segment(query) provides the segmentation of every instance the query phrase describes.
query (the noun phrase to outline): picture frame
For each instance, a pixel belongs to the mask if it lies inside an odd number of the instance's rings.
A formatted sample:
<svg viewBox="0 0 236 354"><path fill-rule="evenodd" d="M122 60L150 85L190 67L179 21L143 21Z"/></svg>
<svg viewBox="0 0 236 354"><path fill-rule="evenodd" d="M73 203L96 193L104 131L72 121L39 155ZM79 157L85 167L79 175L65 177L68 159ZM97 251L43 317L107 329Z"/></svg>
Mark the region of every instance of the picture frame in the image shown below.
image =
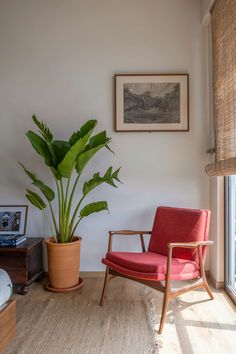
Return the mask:
<svg viewBox="0 0 236 354"><path fill-rule="evenodd" d="M115 131L120 132L136 132L140 131L172 132L185 132L189 131L189 76L186 72L182 74L115 74Z"/></svg>
<svg viewBox="0 0 236 354"><path fill-rule="evenodd" d="M27 216L28 210L28 206L26 205L0 205L0 235L5 235L12 234L16 235L25 234L26 228Z"/></svg>

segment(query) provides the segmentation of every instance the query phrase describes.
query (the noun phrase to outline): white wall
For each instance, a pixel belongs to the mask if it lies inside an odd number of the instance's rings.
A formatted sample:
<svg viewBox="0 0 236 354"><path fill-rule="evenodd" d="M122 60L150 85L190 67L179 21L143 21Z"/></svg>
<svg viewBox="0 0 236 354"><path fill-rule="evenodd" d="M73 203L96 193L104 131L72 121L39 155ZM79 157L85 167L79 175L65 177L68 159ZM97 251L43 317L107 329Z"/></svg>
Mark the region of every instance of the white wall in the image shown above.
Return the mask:
<svg viewBox="0 0 236 354"><path fill-rule="evenodd" d="M82 253L82 270L103 270L100 260L106 250L108 229L133 228L150 229L156 206L165 205L199 208L209 208L209 181L203 169L207 162L207 119L205 113L202 31L200 24L200 1L192 0L99 0L0 0L0 101L1 119L0 142L1 165L0 174L0 194L1 204L26 203L23 193L29 182L17 164L19 159L48 182L53 181L23 134L32 127L31 116L34 112L47 122L57 137L66 138L86 120L93 116L99 120L98 129L106 129L112 138L112 147L116 153L115 158L107 151L102 151L90 165L82 180L98 170L104 171L109 165L122 166L121 177L124 183L116 190L104 185L88 201L108 199L110 207L110 214L96 214L82 223L78 233L83 236ZM168 73L188 72L190 76L190 133L114 133L113 128L113 93L112 76L116 73L134 73L151 72ZM31 235L48 235L48 230L40 212L30 207L27 232ZM126 249L137 250L135 242L128 239ZM125 240L115 243L117 248L125 249Z"/></svg>

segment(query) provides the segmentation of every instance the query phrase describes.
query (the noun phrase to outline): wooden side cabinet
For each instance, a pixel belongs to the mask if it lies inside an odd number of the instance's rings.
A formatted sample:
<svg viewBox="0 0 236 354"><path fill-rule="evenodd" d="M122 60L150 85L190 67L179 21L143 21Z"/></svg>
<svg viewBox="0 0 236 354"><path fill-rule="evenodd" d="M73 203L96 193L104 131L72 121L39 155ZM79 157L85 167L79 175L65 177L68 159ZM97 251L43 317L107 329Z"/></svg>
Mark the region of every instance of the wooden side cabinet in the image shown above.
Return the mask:
<svg viewBox="0 0 236 354"><path fill-rule="evenodd" d="M21 294L26 294L29 289L29 285L38 278L42 277L44 273L43 267L42 250L42 244L43 238L36 237L34 238L29 238L21 244L15 248L11 247L0 247L0 268L6 270L10 277L13 284L14 291Z"/></svg>
<svg viewBox="0 0 236 354"><path fill-rule="evenodd" d="M9 300L7 304L6 304L1 308L0 309L0 354L2 354L5 350L10 341L13 339L16 333L16 304L15 300Z"/></svg>

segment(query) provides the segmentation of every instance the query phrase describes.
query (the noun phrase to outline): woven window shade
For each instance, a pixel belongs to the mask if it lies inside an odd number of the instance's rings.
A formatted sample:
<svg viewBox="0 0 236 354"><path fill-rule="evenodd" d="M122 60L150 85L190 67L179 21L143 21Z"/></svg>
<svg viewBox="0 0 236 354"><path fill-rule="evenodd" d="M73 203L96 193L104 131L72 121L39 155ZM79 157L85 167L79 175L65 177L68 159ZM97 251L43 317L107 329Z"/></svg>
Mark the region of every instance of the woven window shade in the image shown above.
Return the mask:
<svg viewBox="0 0 236 354"><path fill-rule="evenodd" d="M231 175L236 173L236 0L216 0L211 10L212 26L213 65L213 81L214 103L215 147L215 162L206 166L206 171L209 176Z"/></svg>

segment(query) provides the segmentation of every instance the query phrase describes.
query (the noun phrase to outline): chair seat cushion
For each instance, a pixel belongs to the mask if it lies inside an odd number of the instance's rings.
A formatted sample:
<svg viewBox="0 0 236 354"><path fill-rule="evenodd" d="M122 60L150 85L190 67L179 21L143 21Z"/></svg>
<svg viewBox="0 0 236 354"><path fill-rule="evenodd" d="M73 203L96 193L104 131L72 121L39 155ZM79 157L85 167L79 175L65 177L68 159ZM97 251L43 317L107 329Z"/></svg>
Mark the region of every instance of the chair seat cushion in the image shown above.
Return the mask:
<svg viewBox="0 0 236 354"><path fill-rule="evenodd" d="M148 252L137 253L125 252L108 252L105 258L102 260L104 264L108 266L112 269L126 275L136 277L142 279L165 280L166 271L167 267L167 256L148 251ZM199 268L196 262L184 259L176 258L172 258L171 275L171 279L176 280L183 280L192 279L199 275Z"/></svg>

